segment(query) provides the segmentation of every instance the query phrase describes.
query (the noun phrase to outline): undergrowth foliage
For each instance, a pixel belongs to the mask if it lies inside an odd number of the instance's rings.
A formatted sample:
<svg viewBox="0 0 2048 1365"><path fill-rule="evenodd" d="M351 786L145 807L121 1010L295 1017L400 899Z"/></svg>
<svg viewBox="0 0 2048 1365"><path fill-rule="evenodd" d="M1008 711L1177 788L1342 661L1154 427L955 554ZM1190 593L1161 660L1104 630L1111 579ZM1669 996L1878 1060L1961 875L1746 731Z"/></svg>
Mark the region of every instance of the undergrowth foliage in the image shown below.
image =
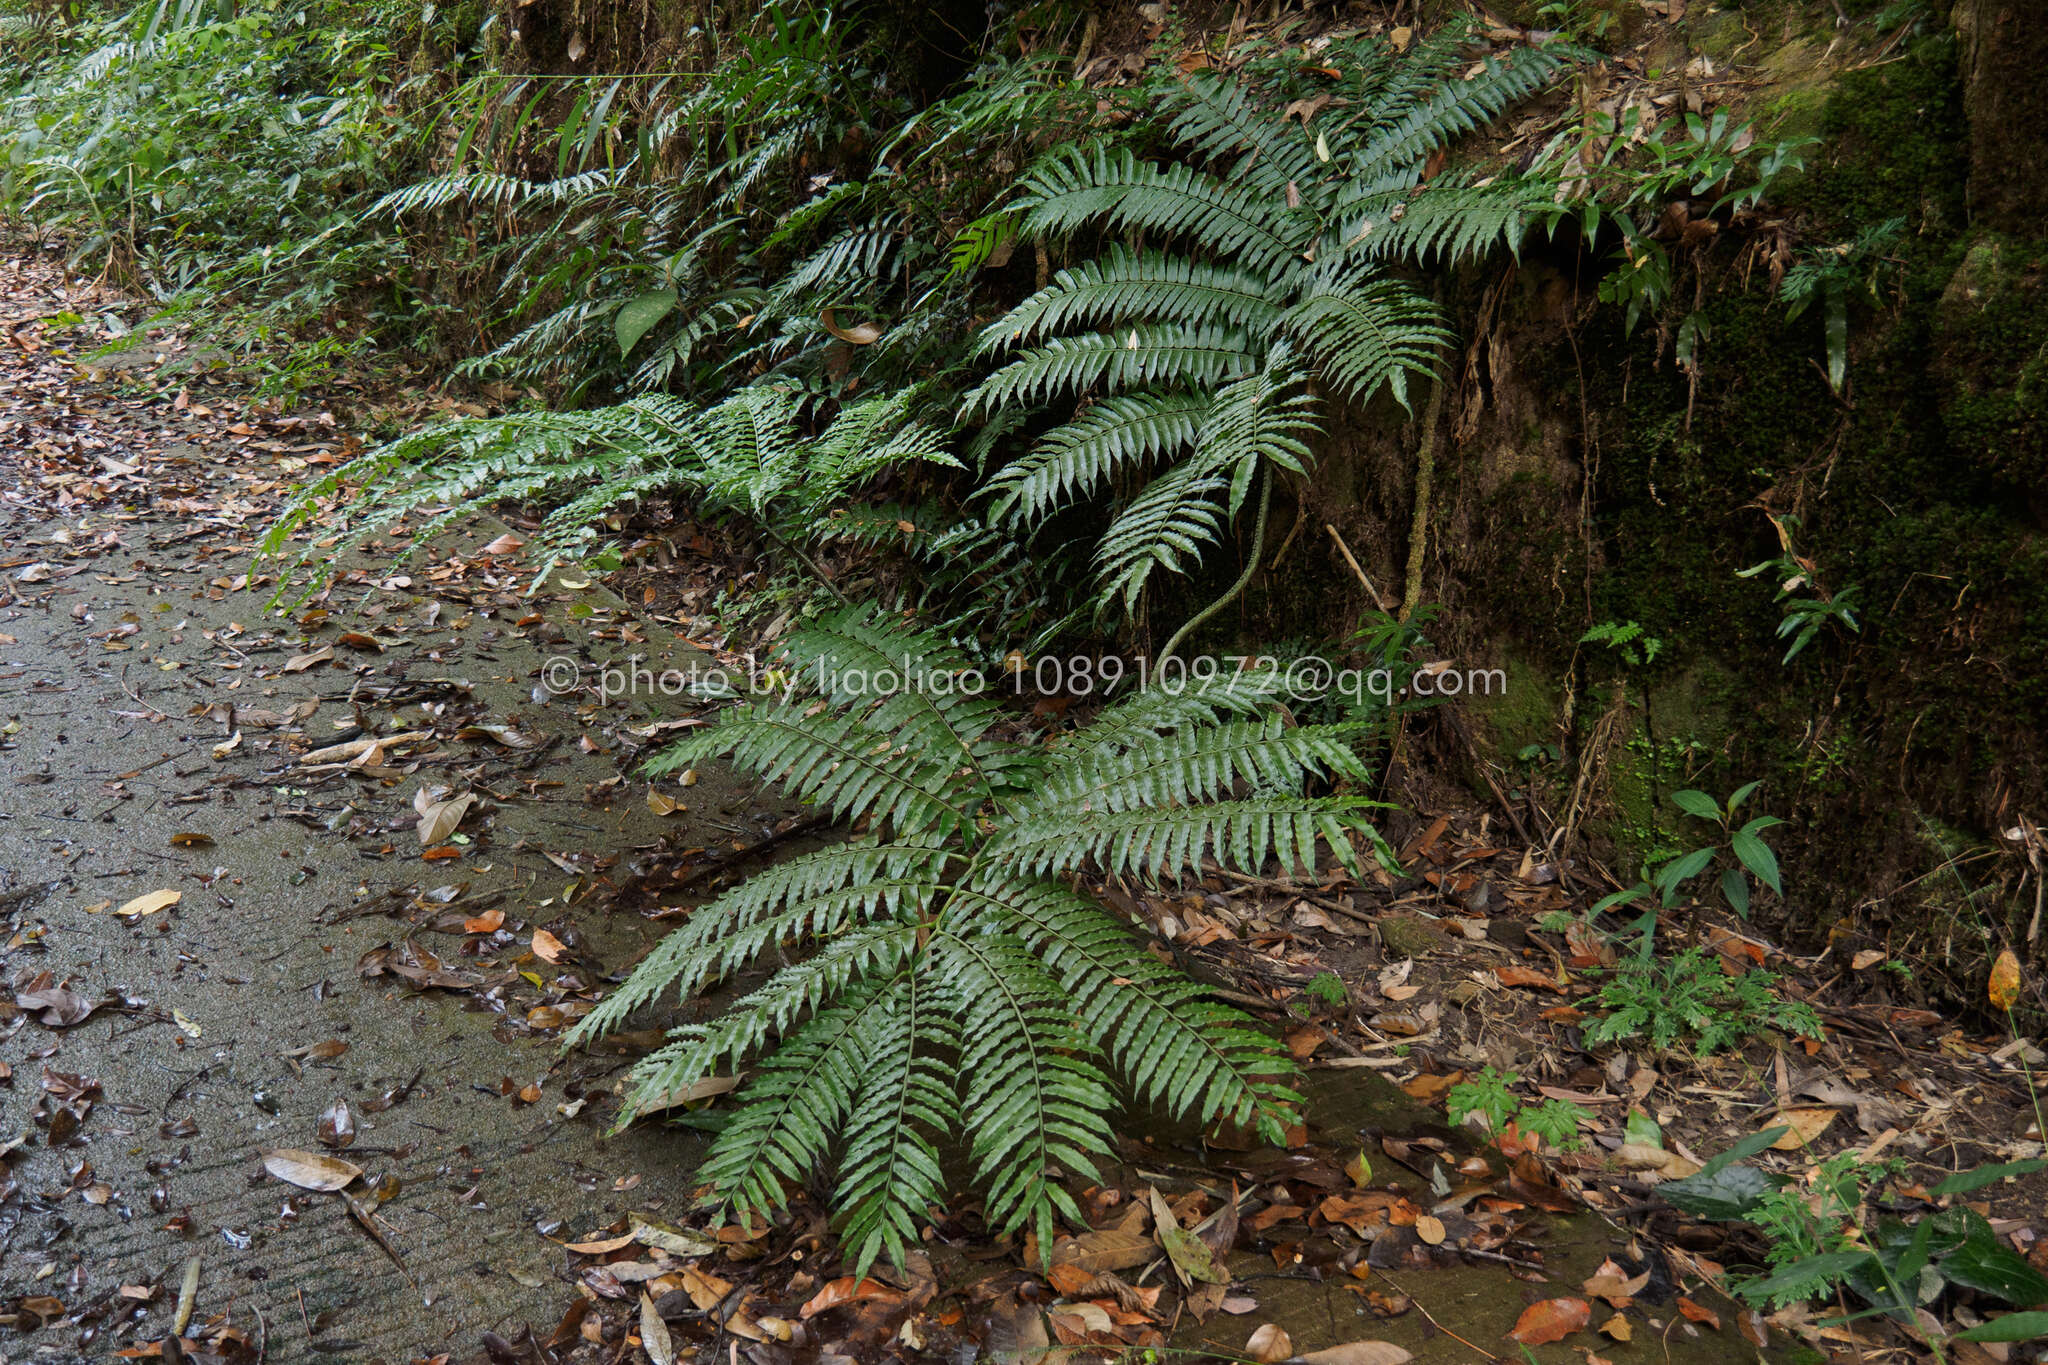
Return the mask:
<svg viewBox="0 0 2048 1365"><path fill-rule="evenodd" d="M803 395L781 386L755 386L702 410L667 395L647 394L616 406L573 412L527 411L493 419L468 419L421 429L301 487L265 535L262 553L283 556L294 538L340 508L345 530L300 548L291 565L308 593L318 589L342 552L413 516L421 521L403 559L470 515L478 498L553 503L532 549L544 569L597 537L607 512L658 493L687 494L704 515L742 514L776 537L804 540L821 532L838 499L879 472L923 463L955 465L937 430L914 419L915 389L848 403L828 422L813 422Z"/></svg>
<svg viewBox="0 0 2048 1365"><path fill-rule="evenodd" d="M1355 867L1354 836L1375 842L1362 797L1306 794L1315 782L1365 778L1346 727L1290 727L1271 703L1270 679L1247 675L1172 692L1140 691L1051 748L1006 737L999 706L963 689L969 661L937 640L869 609L851 609L796 635L788 647L795 692L743 703L654 762L662 772L721 757L858 827L858 837L759 874L696 912L569 1034L568 1045L592 1041L664 995L693 996L795 939L810 947L713 1022L685 1025L636 1069L621 1122L662 1109L707 1076L754 1068L701 1173L726 1207L762 1215L784 1206L791 1188L826 1182L859 1271L914 1244L921 1221L946 1200L946 1156L964 1152L991 1226L1005 1234L1028 1228L1049 1248L1056 1219L1084 1223L1061 1178L1101 1179L1098 1161L1112 1152L1110 1117L1121 1104L1150 1105L1205 1124L1225 1119L1277 1138L1294 1102L1288 1056L1242 1014L1207 999L1201 987L1150 955L1131 928L1086 892L1082 870L1148 883L1211 866L1312 868L1321 850Z"/></svg>

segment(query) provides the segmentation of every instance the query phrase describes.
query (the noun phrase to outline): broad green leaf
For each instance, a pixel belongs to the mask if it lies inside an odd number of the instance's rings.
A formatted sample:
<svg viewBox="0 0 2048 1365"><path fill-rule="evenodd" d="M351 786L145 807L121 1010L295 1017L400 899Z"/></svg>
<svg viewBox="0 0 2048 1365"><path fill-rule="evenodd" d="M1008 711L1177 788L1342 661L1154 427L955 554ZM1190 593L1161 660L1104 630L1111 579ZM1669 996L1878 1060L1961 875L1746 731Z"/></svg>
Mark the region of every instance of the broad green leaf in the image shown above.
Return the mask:
<svg viewBox="0 0 2048 1365"><path fill-rule="evenodd" d="M1931 1192L1938 1197L1971 1192L2006 1178L2023 1175L2048 1168L2048 1159L2035 1158L2000 1164L1981 1166L1952 1175L1933 1188Z"/></svg>
<svg viewBox="0 0 2048 1365"><path fill-rule="evenodd" d="M1737 869L1723 869L1720 879L1722 894L1729 906L1742 918L1748 919L1751 900L1748 882Z"/></svg>
<svg viewBox="0 0 2048 1365"><path fill-rule="evenodd" d="M2048 1311L2034 1311L2005 1315L1952 1335L1951 1339L1978 1342L2030 1342L2048 1335Z"/></svg>
<svg viewBox="0 0 2048 1365"><path fill-rule="evenodd" d="M1939 1261L1939 1271L1949 1281L1993 1296L2015 1306L2026 1307L2048 1302L2048 1279L2032 1267L2024 1258L2000 1241L1982 1218L1972 1213L1968 1239Z"/></svg>
<svg viewBox="0 0 2048 1365"><path fill-rule="evenodd" d="M1671 800L1688 814L1705 819L1718 821L1722 813L1720 806L1709 794L1697 790L1688 789L1673 792Z"/></svg>
<svg viewBox="0 0 2048 1365"><path fill-rule="evenodd" d="M1699 1174L1704 1175L1715 1173L1768 1149L1779 1139L1791 1131L1790 1125L1780 1125L1762 1130L1743 1139L1727 1150L1710 1159Z"/></svg>
<svg viewBox="0 0 2048 1365"><path fill-rule="evenodd" d="M1732 815L1751 794L1761 785L1760 781L1752 781L1737 789L1729 798L1727 804L1728 811ZM1756 570L1743 571L1740 576L1748 576ZM1758 568L1766 567L1760 564Z"/></svg>
<svg viewBox="0 0 2048 1365"><path fill-rule="evenodd" d="M1745 1286L1744 1295L1758 1301L1818 1279L1837 1281L1875 1259L1866 1251L1822 1253L1787 1265L1766 1278Z"/></svg>
<svg viewBox="0 0 2048 1365"><path fill-rule="evenodd" d="M678 297L673 289L664 288L643 293L621 306L615 321L615 330L622 357L629 355L641 339L677 306Z"/></svg>
<svg viewBox="0 0 2048 1365"><path fill-rule="evenodd" d="M1760 1204L1764 1197L1779 1187L1783 1181L1753 1166L1736 1164L1717 1170L1704 1169L1690 1177L1662 1184L1657 1191L1673 1206L1700 1217L1715 1221L1733 1221L1741 1218Z"/></svg>
<svg viewBox="0 0 2048 1365"><path fill-rule="evenodd" d="M1777 860L1770 848L1754 834L1745 829L1736 832L1731 839L1731 849L1742 865L1777 894L1783 895Z"/></svg>

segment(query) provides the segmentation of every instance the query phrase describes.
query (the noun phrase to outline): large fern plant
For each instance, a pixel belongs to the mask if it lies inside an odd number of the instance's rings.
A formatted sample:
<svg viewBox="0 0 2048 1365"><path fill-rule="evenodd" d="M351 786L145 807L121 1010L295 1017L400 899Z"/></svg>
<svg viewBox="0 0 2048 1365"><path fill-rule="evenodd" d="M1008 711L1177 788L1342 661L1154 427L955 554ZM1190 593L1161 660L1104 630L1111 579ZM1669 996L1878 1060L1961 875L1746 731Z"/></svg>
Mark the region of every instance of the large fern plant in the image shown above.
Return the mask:
<svg viewBox="0 0 2048 1365"><path fill-rule="evenodd" d="M661 995L693 996L796 940L809 946L713 1022L685 1025L637 1068L621 1121L663 1107L709 1076L751 1066L751 1075L701 1171L728 1208L763 1214L785 1204L792 1186L826 1183L861 1271L882 1251L898 1256L948 1191L947 1157L963 1155L993 1228L1031 1231L1048 1247L1055 1218L1082 1222L1061 1178L1101 1179L1097 1161L1112 1151L1110 1117L1121 1104L1153 1105L1204 1122L1227 1119L1275 1136L1293 1101L1286 1055L1248 1021L1153 956L1129 927L1087 893L1080 869L1137 881L1182 877L1213 861L1246 870L1314 865L1319 846L1352 863L1354 834L1373 840L1361 797L1304 795L1317 779L1363 777L1342 727L1289 727L1256 679L1225 680L1178 693L1140 692L1051 749L1004 738L999 706L975 694L964 657L870 610L852 610L800 634L790 644L797 691L741 705L655 762L660 771L723 756L860 828L860 836L761 873L697 911L571 1032L569 1045L594 1039Z"/></svg>
<svg viewBox="0 0 2048 1365"><path fill-rule="evenodd" d="M1396 62L1362 48L1330 59L1350 74L1300 123L1262 105L1243 82L1202 74L1163 89L1165 133L1176 159L1152 163L1109 141L1053 153L1026 176L1015 208L1024 237L1060 240L1084 234L1104 245L984 330L979 352L1005 361L966 397L968 416L1025 408L1070 414L992 481L996 516L1027 527L1067 504L1098 499L1134 474L1146 476L1140 491L1118 510L1095 554L1102 600L1132 611L1156 573L1185 571L1259 487L1262 509L1273 470L1305 472L1330 399L1361 405L1383 389L1405 404L1410 377L1428 374L1449 335L1436 306L1390 266L1517 243L1532 222L1550 211L1551 184L1512 176L1485 183L1425 174L1433 153L1539 87L1562 64L1558 55L1528 47L1469 71L1453 37Z"/></svg>

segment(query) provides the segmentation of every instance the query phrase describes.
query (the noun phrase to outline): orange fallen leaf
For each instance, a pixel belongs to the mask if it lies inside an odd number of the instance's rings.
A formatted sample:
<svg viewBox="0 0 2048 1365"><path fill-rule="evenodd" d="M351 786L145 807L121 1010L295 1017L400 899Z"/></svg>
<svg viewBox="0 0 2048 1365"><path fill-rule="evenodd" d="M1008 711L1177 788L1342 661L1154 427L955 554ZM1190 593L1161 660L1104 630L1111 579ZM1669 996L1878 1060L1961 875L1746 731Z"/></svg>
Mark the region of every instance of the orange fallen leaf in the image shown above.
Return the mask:
<svg viewBox="0 0 2048 1365"><path fill-rule="evenodd" d="M1676 1305L1684 1316L1690 1321L1709 1325L1716 1330L1720 1330L1721 1322L1719 1315L1713 1311L1702 1306L1687 1297L1681 1296L1676 1299Z"/></svg>
<svg viewBox="0 0 2048 1365"><path fill-rule="evenodd" d="M866 1278L855 1281L853 1277L847 1276L828 1282L800 1309L800 1318L806 1321L820 1313L844 1304L864 1300L899 1301L904 1297L902 1293Z"/></svg>
<svg viewBox="0 0 2048 1365"><path fill-rule="evenodd" d="M463 926L465 933L489 933L494 932L503 925L505 918L504 912L500 909L491 909L481 915L465 920Z"/></svg>
<svg viewBox="0 0 2048 1365"><path fill-rule="evenodd" d="M544 929L538 929L533 933L532 948L536 956L549 963L559 963L568 952L567 946L552 933Z"/></svg>
<svg viewBox="0 0 2048 1365"><path fill-rule="evenodd" d="M1538 1345L1554 1343L1590 1324L1591 1308L1585 1300L1574 1298L1556 1298L1536 1302L1523 1311L1509 1337L1524 1345Z"/></svg>
<svg viewBox="0 0 2048 1365"><path fill-rule="evenodd" d="M1512 965L1506 965L1495 968L1496 980L1504 987L1527 986L1562 994L1566 988L1548 975L1530 968Z"/></svg>

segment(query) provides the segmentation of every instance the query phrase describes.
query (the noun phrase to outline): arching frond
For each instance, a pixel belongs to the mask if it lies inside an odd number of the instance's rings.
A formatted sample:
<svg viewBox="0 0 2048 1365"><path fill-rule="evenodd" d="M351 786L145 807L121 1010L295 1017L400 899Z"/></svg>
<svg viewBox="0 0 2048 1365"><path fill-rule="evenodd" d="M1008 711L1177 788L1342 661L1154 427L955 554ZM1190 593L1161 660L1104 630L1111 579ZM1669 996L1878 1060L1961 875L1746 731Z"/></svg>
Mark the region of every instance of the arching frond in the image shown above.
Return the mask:
<svg viewBox="0 0 2048 1365"><path fill-rule="evenodd" d="M1289 120L1274 118L1270 111L1256 106L1245 84L1207 72L1197 72L1168 92L1164 103L1171 112L1173 136L1204 160L1234 159L1224 177L1232 183L1248 184L1272 201L1285 202L1289 185L1302 193L1325 175L1315 153L1313 140Z"/></svg>
<svg viewBox="0 0 2048 1365"><path fill-rule="evenodd" d="M1259 349L1245 332L1224 326L1192 328L1147 323L1104 333L1055 338L1028 351L989 377L962 400L965 412L1018 403L1038 402L1099 387L1114 391L1141 386L1208 388L1247 373L1257 362Z"/></svg>
<svg viewBox="0 0 2048 1365"><path fill-rule="evenodd" d="M844 1211L842 1230L858 1278L884 1250L900 1265L905 1250L917 1244L919 1224L945 1202L945 1182L937 1141L958 1131L959 1109L954 1067L960 1043L956 1022L935 997L941 993L906 972L884 988L888 1008L866 1013L861 1023L864 1081L849 1109L836 1201Z"/></svg>
<svg viewBox="0 0 2048 1365"><path fill-rule="evenodd" d="M1026 873L1043 874L1049 869L1091 862L1111 874L1161 878L1197 871L1211 858L1235 867L1258 868L1270 858L1289 871L1313 871L1319 843L1346 865L1357 866L1348 834L1377 803L1349 797L1254 796L1240 800L1180 808L1045 814L1002 835L987 851L988 860Z"/></svg>
<svg viewBox="0 0 2048 1365"><path fill-rule="evenodd" d="M1044 436L1033 450L999 472L984 486L991 498L990 516L1005 522L1032 522L1050 513L1057 504L1090 494L1119 474L1191 447L1214 400L1206 392L1180 391L1110 396L1083 410L1074 420Z"/></svg>
<svg viewBox="0 0 2048 1365"><path fill-rule="evenodd" d="M1030 297L983 333L976 350L987 354L1069 330L1133 322L1220 323L1252 334L1270 329L1282 310L1269 298L1270 282L1252 271L1212 265L1156 251L1139 253L1115 244L1103 257L1057 273L1052 284Z"/></svg>
<svg viewBox="0 0 2048 1365"><path fill-rule="evenodd" d="M1237 187L1181 163L1164 167L1140 161L1127 149L1100 146L1065 149L1038 162L1021 184L1026 235L1059 236L1090 225L1116 230L1141 230L1175 239L1261 272L1275 270L1305 245L1309 227L1290 221L1253 190Z"/></svg>
<svg viewBox="0 0 2048 1365"><path fill-rule="evenodd" d="M985 1216L1001 1236L1028 1227L1050 1246L1056 1216L1079 1226L1085 1219L1058 1181L1060 1175L1101 1181L1095 1158L1113 1145L1108 1119L1114 1105L1109 1082L1091 1056L1090 1042L1074 1029L1069 999L1022 938L1000 932L943 936L935 941L935 965L956 1003L962 1038L959 1073L965 1083L962 1115L978 1180L986 1187Z"/></svg>
<svg viewBox="0 0 2048 1365"><path fill-rule="evenodd" d="M1429 374L1452 337L1433 304L1402 282L1352 271L1319 284L1291 310L1284 325L1309 360L1316 364L1337 392L1351 402L1363 404L1384 386L1405 407L1408 376Z"/></svg>
<svg viewBox="0 0 2048 1365"><path fill-rule="evenodd" d="M1481 69L1468 78L1443 80L1430 94L1375 126L1347 156L1361 180L1383 175L1387 169L1419 165L1435 150L1491 121L1510 105L1529 96L1550 80L1565 64L1564 54L1552 49L1520 45L1501 58L1487 58Z"/></svg>
<svg viewBox="0 0 2048 1365"><path fill-rule="evenodd" d="M1291 726L1277 713L1264 719L1203 726L1156 737L1143 748L1078 757L1060 766L1015 806L1014 817L1027 820L1041 813L1084 815L1210 802L1229 795L1239 782L1258 792L1297 793L1306 777L1342 777L1363 781L1368 776L1351 747L1361 736L1353 727Z"/></svg>

